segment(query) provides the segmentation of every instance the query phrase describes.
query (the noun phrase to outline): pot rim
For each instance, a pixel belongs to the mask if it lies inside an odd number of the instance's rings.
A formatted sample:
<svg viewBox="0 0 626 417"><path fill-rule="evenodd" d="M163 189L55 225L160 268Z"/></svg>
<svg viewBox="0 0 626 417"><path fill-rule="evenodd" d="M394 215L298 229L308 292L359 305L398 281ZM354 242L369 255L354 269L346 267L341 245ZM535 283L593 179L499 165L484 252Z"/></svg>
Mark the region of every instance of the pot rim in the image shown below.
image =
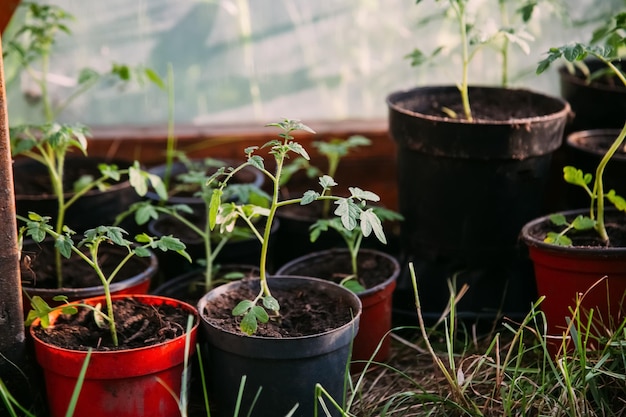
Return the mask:
<svg viewBox="0 0 626 417"><path fill-rule="evenodd" d="M465 119L455 119L439 116L430 115L406 109L398 104L399 99L423 91L435 90L458 91L458 87L451 85L429 85L394 91L386 97L386 102L389 108L399 113L414 117L419 117L433 122L457 124L478 125L487 125L502 126L543 122L564 118L572 112L569 103L561 97L554 96L530 89L526 88L516 88L473 85L469 87L470 99L472 90L478 90L495 91L502 90L506 91L510 94L525 93L561 104L561 109L555 112L540 116L515 118L508 120L486 120L476 119L471 122Z"/></svg>
<svg viewBox="0 0 626 417"><path fill-rule="evenodd" d="M581 247L573 246L569 247L556 245L544 242L542 239L538 238L536 233L532 230L542 224L550 222L550 216L553 214L562 214L569 217L588 213L588 209L572 209L545 215L534 219L526 223L522 228L520 235L521 238L528 247L550 252L555 252L565 254L569 254L573 256L582 256L586 254L592 254L598 256L612 257L615 256L624 256L626 253L626 247ZM605 210L605 213L621 213L617 210L612 208Z"/></svg>
<svg viewBox="0 0 626 417"><path fill-rule="evenodd" d="M600 151L596 149L592 149L579 141L582 139L588 139L591 141L595 139L600 140L609 137L612 143L620 133L622 129L592 129L577 131L567 135L566 140L567 147L568 146L575 149L581 151L602 157L605 155L605 151ZM617 153L611 158L617 160L626 160L626 154L622 153L622 154Z"/></svg>
<svg viewBox="0 0 626 417"><path fill-rule="evenodd" d="M371 248L364 248L359 250L359 253L369 253L386 259L393 267L393 273L388 278L376 285L356 294L360 297L366 297L383 290L392 282L396 281L400 273L400 264L396 257L383 251ZM276 275L299 276L289 272L289 269L312 258L319 256L327 256L333 253L341 252L342 254L349 253L348 248L333 248L311 252L302 256L295 258L281 266L276 272Z"/></svg>
<svg viewBox="0 0 626 417"><path fill-rule="evenodd" d="M196 332L200 322L200 316L197 309L192 305L183 301L170 297L147 294L121 294L112 296L112 300L128 298L151 300L157 300L161 304L168 304L177 306L183 308L194 316L194 322L189 334L185 328L185 333L175 338L160 343L129 349L109 350L103 351L92 349L92 354L103 355L117 355L129 352L135 353L147 350L158 348L168 344L177 343L188 335ZM30 326L29 331L30 335L37 343L47 347L47 348L62 352L68 352L87 355L88 351L84 350L77 350L64 348L44 341L37 337L34 331L35 328L40 325L40 319L36 318ZM81 302L87 304L91 303L96 304L104 300L104 296L86 298L80 301L69 303L74 304ZM61 314L61 310L57 310L52 313L52 323Z"/></svg>
<svg viewBox="0 0 626 417"><path fill-rule="evenodd" d="M73 160L88 161L92 161L96 166L101 163L114 164L123 169L121 165L132 166L134 162L121 158L107 159L109 158L86 156L82 157L76 156L68 156L66 159L66 165ZM105 190L102 190L95 188L85 193L81 198L90 197L96 195L104 195L113 193L125 189L130 188L130 181L126 175L127 180L114 182L108 186ZM37 194L15 194L15 199L22 201L53 201L58 198L52 193L43 195L39 193ZM27 157L23 158L20 158L14 161L14 169L20 165L25 165L29 163L39 163ZM76 193L72 192L65 192L63 196L67 199L71 198Z"/></svg>
<svg viewBox="0 0 626 417"><path fill-rule="evenodd" d="M310 335L280 338L254 335L250 336L232 332L221 328L205 320L204 309L210 296L219 293L225 292L233 287L241 285L242 280L232 282L214 288L203 296L198 302L197 306L197 310L203 323L213 329L222 332L230 337L243 338L260 341L273 341L280 344L289 343L296 341L307 343L305 342L329 335L336 332L341 332L351 327L358 326L362 311L362 302L356 294L344 287L332 282L313 277L291 276L281 276L273 275L268 277L268 285L271 285L270 281L291 279L292 280L306 280L316 282L333 287L346 294L352 306L357 310L351 320L336 328L320 333ZM253 278L244 282L258 281L260 278ZM355 329L354 336L358 332Z"/></svg>

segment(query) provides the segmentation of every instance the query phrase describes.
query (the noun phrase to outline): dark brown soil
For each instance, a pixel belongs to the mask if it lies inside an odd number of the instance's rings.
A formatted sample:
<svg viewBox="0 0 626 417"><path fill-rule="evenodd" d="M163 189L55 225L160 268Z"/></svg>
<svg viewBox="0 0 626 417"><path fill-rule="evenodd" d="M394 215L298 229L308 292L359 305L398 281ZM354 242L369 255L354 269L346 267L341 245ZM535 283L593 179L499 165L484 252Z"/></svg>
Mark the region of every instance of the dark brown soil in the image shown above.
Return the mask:
<svg viewBox="0 0 626 417"><path fill-rule="evenodd" d="M323 333L339 327L349 322L352 318L349 306L324 292L320 290L301 290L289 291L274 289L271 294L280 302L280 315L271 317L268 323L260 323L256 336L273 337L297 337ZM207 304L206 310L201 312L211 324L233 333L242 333L239 329L241 318L232 316L231 311L241 300L253 300L258 291L249 284L254 281L244 280L242 286L237 293L229 292Z"/></svg>
<svg viewBox="0 0 626 417"><path fill-rule="evenodd" d="M601 240L595 230L588 230L584 231L570 231L567 235L572 241L573 246L578 247L605 247L605 245ZM626 247L626 223L611 221L611 217L606 216L608 219L605 224L609 238L609 243L608 247L616 248L621 247ZM560 232L563 228L558 228L550 223L545 223L540 225L532 231L533 236L539 236L541 240L546 236L548 232ZM574 220L569 216L568 221ZM620 217L624 217L622 214Z"/></svg>
<svg viewBox="0 0 626 417"><path fill-rule="evenodd" d="M91 347L101 351L128 349L157 344L185 334L189 312L169 305L151 305L143 304L132 298L115 299L113 305L119 341L119 347L113 346L108 328L102 329L96 325L92 309L81 307L76 315L61 315L53 326L44 329L40 327L35 328L35 335L46 342L57 346L74 350L86 350ZM106 305L101 308L106 313Z"/></svg>
<svg viewBox="0 0 626 417"><path fill-rule="evenodd" d="M21 275L22 283L30 287L56 289L57 285L55 268L54 251L51 241L47 240L40 244L31 243L25 246L22 252L21 267ZM65 288L83 288L102 285L100 280L92 268L82 259L73 254L69 259L62 257L63 282ZM124 247L101 245L99 260L106 277L119 265L122 258L128 252ZM146 270L147 258L132 257L120 271L113 282L117 282L138 275Z"/></svg>
<svg viewBox="0 0 626 417"><path fill-rule="evenodd" d="M542 116L560 111L561 107L556 109L553 101L544 99L524 90L510 90L470 88L469 93L471 110L475 121L491 122L496 121L506 122ZM464 114L460 93L451 89L446 91L434 91L429 95L420 93L419 97L409 98L397 104L401 107L414 112L446 119L451 119L444 109L449 109L455 112L459 120L464 120Z"/></svg>

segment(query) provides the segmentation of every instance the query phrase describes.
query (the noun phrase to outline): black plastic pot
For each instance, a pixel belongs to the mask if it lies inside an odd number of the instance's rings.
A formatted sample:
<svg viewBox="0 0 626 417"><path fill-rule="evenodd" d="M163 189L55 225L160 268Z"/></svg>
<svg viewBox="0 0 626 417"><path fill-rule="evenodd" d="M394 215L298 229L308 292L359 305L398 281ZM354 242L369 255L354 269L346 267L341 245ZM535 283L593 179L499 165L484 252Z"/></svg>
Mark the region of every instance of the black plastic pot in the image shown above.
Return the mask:
<svg viewBox="0 0 626 417"><path fill-rule="evenodd" d="M593 129L622 128L626 119L626 87L620 84L614 85L598 82L588 83L578 69L573 73L563 66L559 68L560 85L561 95L570 105L574 115L573 121L568 127L568 132ZM586 60L585 63L591 72L607 67L605 64L597 60Z"/></svg>
<svg viewBox="0 0 626 417"><path fill-rule="evenodd" d="M118 183L111 181L111 185L105 190L93 189L80 198L67 210L65 223L75 231L80 232L101 225L110 225L114 223L116 216L126 210L130 204L139 201L139 197L127 179ZM21 158L14 161L14 175L16 210L18 215L27 217L30 211L46 216L50 216L54 221L57 217L58 209L57 198L52 194L48 171L45 166L29 158ZM97 166L101 163L116 164L120 169L124 169L132 165L132 162L121 160L110 160L94 157L67 157L65 163L65 190L71 190L74 182L84 175L90 175L97 179L101 174ZM34 187L39 187L41 191L35 194L25 193L24 189L30 190ZM68 192L65 197L67 201L73 193Z"/></svg>
<svg viewBox="0 0 626 417"><path fill-rule="evenodd" d="M202 318L202 333L207 343L208 356L203 363L209 374L210 393L215 409L210 415L232 417L242 377L246 377L241 411L246 414L260 386L262 389L250 417L271 417L287 415L294 405L300 404L293 416L302 417L313 416L315 407L323 414L317 401L314 397L316 384L320 383L339 404L343 404L346 367L350 357L351 342L357 332L361 313L361 304L357 296L345 288L333 283L318 279L299 277L275 277L268 280L270 288L300 291L320 290L331 295L353 312L353 320L339 328L311 336L278 338L241 335L225 331L209 323L204 315L206 304L223 293L237 290L244 281L240 281L218 287L210 292L198 302L198 310Z"/></svg>
<svg viewBox="0 0 626 417"><path fill-rule="evenodd" d="M524 315L536 295L530 264L520 252L518 233L524 224L544 211L552 154L561 144L569 107L564 100L525 90L479 87L469 88L470 100L476 108L508 109L509 117L496 121L454 119L427 114L433 102L451 108L460 100L456 86L434 86L392 93L388 98L390 134L397 144L399 209L405 220L402 225L403 265L413 261L417 273L424 315L438 318L449 300L448 280L455 277L457 288L466 283L471 287L458 305L459 316L495 318L501 308L508 315ZM413 292L406 272L400 278L396 292L397 309L414 316ZM526 117L525 109L530 109L534 112ZM521 102L523 108L513 108Z"/></svg>
<svg viewBox="0 0 626 417"><path fill-rule="evenodd" d="M606 152L620 133L620 129L596 129L574 132L567 136L564 149L565 157L563 166L569 165L580 169L585 173L591 173L595 178L597 166ZM626 198L626 155L623 148L618 150L606 166L603 176L603 180L605 192L614 189L618 195ZM580 187L568 184L562 179L562 186L565 190L566 202L564 209L575 209L589 206L589 195Z"/></svg>

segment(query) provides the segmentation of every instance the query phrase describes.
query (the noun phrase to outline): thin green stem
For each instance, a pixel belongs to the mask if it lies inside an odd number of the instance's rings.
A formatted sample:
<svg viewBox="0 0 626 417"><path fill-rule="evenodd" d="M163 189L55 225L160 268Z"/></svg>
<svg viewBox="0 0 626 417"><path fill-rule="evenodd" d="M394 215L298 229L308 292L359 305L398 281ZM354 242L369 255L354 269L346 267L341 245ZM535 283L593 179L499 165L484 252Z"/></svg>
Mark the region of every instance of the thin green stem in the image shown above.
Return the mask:
<svg viewBox="0 0 626 417"><path fill-rule="evenodd" d="M467 36L467 25L465 13L465 7L463 2L453 1L451 0L451 4L457 16L460 31L462 48L462 79L459 88L461 95L462 103L465 116L468 121L473 121L469 99L468 86L469 54L469 42Z"/></svg>
<svg viewBox="0 0 626 417"><path fill-rule="evenodd" d="M166 190L170 191L170 186L174 154L176 147L176 138L174 132L174 113L175 109L174 98L174 86L173 67L170 61L167 68L167 82L168 104L168 122L166 150L166 156L164 178L163 180Z"/></svg>

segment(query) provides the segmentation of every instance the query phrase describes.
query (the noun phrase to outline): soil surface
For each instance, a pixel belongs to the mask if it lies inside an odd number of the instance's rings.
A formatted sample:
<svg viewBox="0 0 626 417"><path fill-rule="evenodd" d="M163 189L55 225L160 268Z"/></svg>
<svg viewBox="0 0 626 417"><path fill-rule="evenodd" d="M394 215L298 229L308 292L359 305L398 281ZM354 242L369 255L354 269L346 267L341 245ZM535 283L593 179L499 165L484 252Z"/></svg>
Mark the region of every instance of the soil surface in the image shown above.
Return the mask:
<svg viewBox="0 0 626 417"><path fill-rule="evenodd" d="M543 116L563 110L555 107L554 101L543 98L525 90L508 90L470 88L469 93L471 110L474 120L483 122L496 121L508 122L517 120ZM457 90L440 91L434 90L431 94L422 93L414 97L408 97L396 103L399 107L418 113L442 118L446 120L453 120L445 109L452 110L461 121L465 119L460 95Z"/></svg>
<svg viewBox="0 0 626 417"><path fill-rule="evenodd" d="M41 339L48 343L61 347L74 350L86 350L91 347L101 351L135 348L161 343L183 335L186 329L189 312L169 305L151 305L143 304L131 298L113 300L113 306L119 341L118 348L113 345L108 327L104 329L99 328L95 323L93 310L82 307L75 315L60 315L54 325L45 329L39 327L35 328L35 334ZM106 313L106 305L101 308Z"/></svg>
<svg viewBox="0 0 626 417"><path fill-rule="evenodd" d="M613 220L607 213L605 226L609 237L609 248L621 248L626 247L626 223ZM567 235L572 241L573 247L607 247L599 238L596 230L587 230L585 231L570 231ZM550 223L542 223L532 230L532 236L539 236L541 240L546 236L548 232L559 232L563 228L558 228ZM570 223L574 218L568 218Z"/></svg>
<svg viewBox="0 0 626 417"><path fill-rule="evenodd" d="M55 268L54 251L51 241L45 241L40 244L33 243L25 245L20 263L22 284L30 287L54 289L58 288ZM62 256L63 286L67 288L83 288L103 285L93 269L82 259L73 254L68 260ZM101 245L99 260L106 277L118 266L121 259L128 252L125 248L114 246ZM142 258L132 257L120 271L112 282L116 282L136 276L145 271L148 263L148 258Z"/></svg>
<svg viewBox="0 0 626 417"><path fill-rule="evenodd" d="M256 336L269 337L297 337L323 333L339 327L349 322L352 318L352 312L344 300L340 301L320 289L306 290L290 290L272 289L272 295L278 300L280 307L280 315L271 317L268 323L260 323ZM242 285L237 292L230 292L226 293L207 304L205 311L200 312L212 324L232 333L242 334L239 328L241 317L233 317L231 311L241 300L252 300L257 296L258 290L250 284L256 281L243 280Z"/></svg>

